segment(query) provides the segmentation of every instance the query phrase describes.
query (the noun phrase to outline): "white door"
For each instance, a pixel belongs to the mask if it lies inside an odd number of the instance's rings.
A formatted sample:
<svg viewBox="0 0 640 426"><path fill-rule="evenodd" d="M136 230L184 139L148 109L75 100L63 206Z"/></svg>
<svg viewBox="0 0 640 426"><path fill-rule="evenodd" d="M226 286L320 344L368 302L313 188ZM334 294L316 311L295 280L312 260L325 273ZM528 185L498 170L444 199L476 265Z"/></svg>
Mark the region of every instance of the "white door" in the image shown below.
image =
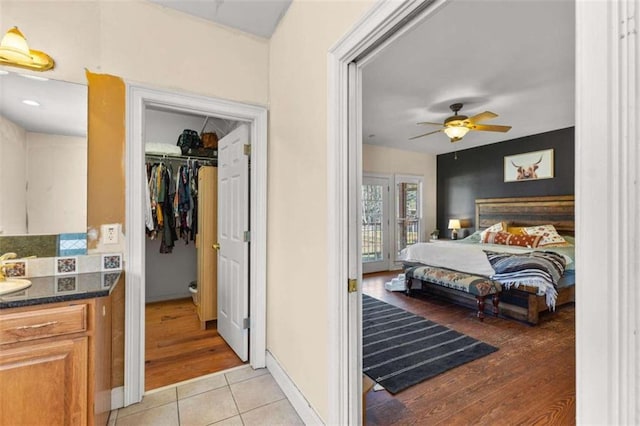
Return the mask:
<svg viewBox="0 0 640 426"><path fill-rule="evenodd" d="M389 209L390 177L384 177L364 175L363 177L361 202L362 206L362 221L361 228L363 273L368 273L389 270L390 246L390 225Z"/></svg>
<svg viewBox="0 0 640 426"><path fill-rule="evenodd" d="M249 144L249 125L242 125L220 140L218 150L218 241L219 245L218 258L218 312L217 327L219 333L244 362L248 359L248 344L249 286L248 263L249 243L245 241L245 231L249 231L249 209L248 156L244 153L245 145Z"/></svg>

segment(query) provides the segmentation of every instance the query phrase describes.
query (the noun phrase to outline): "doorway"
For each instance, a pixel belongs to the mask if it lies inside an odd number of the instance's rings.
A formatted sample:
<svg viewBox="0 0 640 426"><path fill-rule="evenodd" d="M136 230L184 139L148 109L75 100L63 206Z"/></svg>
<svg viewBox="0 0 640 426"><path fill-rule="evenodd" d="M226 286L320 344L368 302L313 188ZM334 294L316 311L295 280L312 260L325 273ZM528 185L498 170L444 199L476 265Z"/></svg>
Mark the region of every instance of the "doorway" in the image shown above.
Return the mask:
<svg viewBox="0 0 640 426"><path fill-rule="evenodd" d="M638 104L637 82L638 78L637 59L639 54L635 26L638 1L622 4L607 2L576 2L576 96L579 100L576 104L576 238L580 240L582 249L577 253L576 263L581 264L580 284L576 289L576 298L581 301L576 312L576 358L579 366L577 388L577 421L603 424L633 422L637 417L637 397L630 389L637 389L637 378L627 372L637 371L638 351L630 350L633 337L633 324L640 324L635 306L638 294L633 276L639 265L627 266L625 259L638 259L638 248L633 238L610 239L603 242L596 230L603 223L613 223L614 229L632 229L637 220L637 163L627 159L637 157L638 117L633 106ZM329 120L329 193L327 210L330 218L329 244L334 252L329 265L330 311L339 313L342 319L331 330L330 362L329 371L335 372L329 379L332 392L330 419L333 423L357 423L359 419L361 385L354 363L346 362L351 357L360 356L349 342L358 338L358 293L345 293L343 284L355 269L345 262L349 258L349 239L344 237L354 225L345 214L348 204L346 195L357 149L351 142L358 136L354 115L350 118L343 106L356 104L353 94L357 81L351 71L353 61L377 48L390 37L390 29L400 28L402 32L412 25L409 17L421 18L437 9L443 2L410 0L399 5L388 2L380 3L329 51ZM603 276L615 276L607 293L631 295L629 297L608 297L604 302L600 282ZM603 252L625 253L629 256L618 259L602 256ZM604 399L599 389L615 389L615 395ZM602 121L602 110L590 105L603 106L611 116ZM609 336L620 337L612 341Z"/></svg>
<svg viewBox="0 0 640 426"><path fill-rule="evenodd" d="M391 234L390 227L390 176L380 176L365 174L363 178L361 199L362 207L362 226L361 234L363 273L385 271L389 269L390 259Z"/></svg>
<svg viewBox="0 0 640 426"><path fill-rule="evenodd" d="M228 257L232 243L238 240L243 249L249 244L240 238L230 239L228 230L234 223L239 228L248 229L248 157L240 150L243 158L229 159L231 142L249 144L247 128L243 121L228 120L201 114L187 113L150 105L145 108L144 125L146 190L149 195L145 225L145 390L151 390L238 366L247 360L246 330L236 332L230 323L225 304L229 300L225 296L236 292L224 290L228 287L245 289L248 277L247 253L243 250ZM182 149L175 143L178 138L186 138L196 133L202 136L201 146ZM240 184L233 186L239 193L228 193L228 168L230 161L240 169L234 176ZM243 307L248 306L248 294L239 293L242 300L231 305ZM239 273L230 277L224 265L238 265ZM243 310L234 316L245 318L249 315ZM243 233L238 229L233 229L233 236Z"/></svg>
<svg viewBox="0 0 640 426"><path fill-rule="evenodd" d="M139 402L144 394L145 312L145 257L144 242L144 142L142 138L144 133L145 111L149 106L190 114L213 116L228 120L240 121L247 124L251 141L251 167L248 178L251 189L250 199L251 209L249 213L250 243L248 253L251 264L248 280L249 300L245 301L250 310L250 315L244 323L251 331L249 339L249 362L253 368L265 368L266 336L266 195L266 164L267 117L266 108L224 100L145 87L129 84L128 89L126 167L127 190L126 195L126 221L128 228L126 235L126 251L125 260L127 264L125 304L125 380L123 400L124 406Z"/></svg>

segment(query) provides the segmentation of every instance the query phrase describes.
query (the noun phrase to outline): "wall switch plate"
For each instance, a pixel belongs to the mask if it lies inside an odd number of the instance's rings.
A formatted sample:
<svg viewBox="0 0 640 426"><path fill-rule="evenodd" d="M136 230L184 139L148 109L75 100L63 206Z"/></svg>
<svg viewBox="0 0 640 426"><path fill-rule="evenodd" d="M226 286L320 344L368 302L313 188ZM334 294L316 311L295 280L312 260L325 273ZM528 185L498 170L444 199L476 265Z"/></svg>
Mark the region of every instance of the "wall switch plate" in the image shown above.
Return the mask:
<svg viewBox="0 0 640 426"><path fill-rule="evenodd" d="M118 244L119 240L120 224L105 224L101 226L101 240L102 244Z"/></svg>

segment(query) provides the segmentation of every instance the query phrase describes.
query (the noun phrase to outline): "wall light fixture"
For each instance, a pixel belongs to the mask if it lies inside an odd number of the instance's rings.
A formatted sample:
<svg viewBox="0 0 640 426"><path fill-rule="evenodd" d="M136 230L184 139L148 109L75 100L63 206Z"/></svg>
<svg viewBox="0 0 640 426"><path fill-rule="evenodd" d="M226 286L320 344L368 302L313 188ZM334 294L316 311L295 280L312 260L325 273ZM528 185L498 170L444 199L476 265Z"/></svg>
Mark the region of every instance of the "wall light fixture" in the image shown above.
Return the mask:
<svg viewBox="0 0 640 426"><path fill-rule="evenodd" d="M0 65L5 65L18 67L38 71L44 71L53 69L55 64L53 59L45 53L40 51L30 49L24 36L17 27L14 27L5 34L0 43Z"/></svg>

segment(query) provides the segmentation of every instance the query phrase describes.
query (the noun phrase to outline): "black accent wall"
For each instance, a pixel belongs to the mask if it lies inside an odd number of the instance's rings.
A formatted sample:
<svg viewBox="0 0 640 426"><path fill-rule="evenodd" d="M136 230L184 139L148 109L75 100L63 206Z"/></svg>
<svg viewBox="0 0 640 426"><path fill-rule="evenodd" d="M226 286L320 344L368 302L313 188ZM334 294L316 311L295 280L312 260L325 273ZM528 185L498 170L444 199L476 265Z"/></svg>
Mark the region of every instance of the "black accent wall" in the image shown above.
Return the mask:
<svg viewBox="0 0 640 426"><path fill-rule="evenodd" d="M457 152L457 160L452 153L437 155L437 223L441 238L449 238L450 232L447 228L449 218L467 219L470 226L459 233L459 238L470 234L475 231L475 198L487 198L556 195L567 195L574 194L574 172L575 168L574 127L563 129L464 150ZM503 170L504 156L542 150L554 148L554 178L528 181L504 182L504 174ZM463 139L458 145L465 144Z"/></svg>

